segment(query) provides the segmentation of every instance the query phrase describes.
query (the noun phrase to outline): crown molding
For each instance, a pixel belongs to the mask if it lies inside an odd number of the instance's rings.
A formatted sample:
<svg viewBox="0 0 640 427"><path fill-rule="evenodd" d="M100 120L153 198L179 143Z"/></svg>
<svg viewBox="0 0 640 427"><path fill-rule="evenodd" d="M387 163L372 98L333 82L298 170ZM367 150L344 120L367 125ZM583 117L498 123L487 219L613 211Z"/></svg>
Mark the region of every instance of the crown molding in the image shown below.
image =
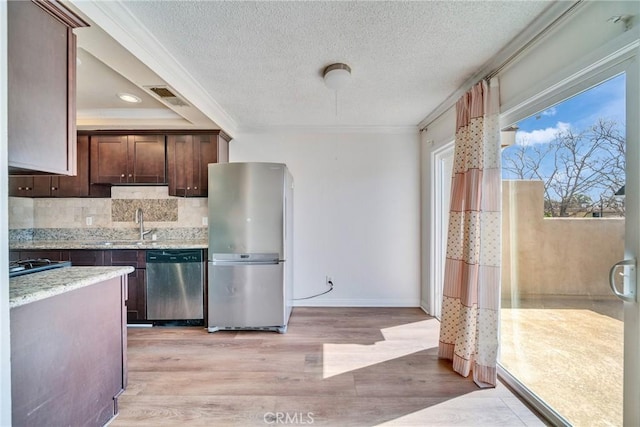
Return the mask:
<svg viewBox="0 0 640 427"><path fill-rule="evenodd" d="M109 1L93 0L70 0L73 5L135 56L165 81L180 94L231 136L237 132L238 126L236 122L214 99L210 97L201 85L137 18L132 14L122 1L118 0Z"/></svg>

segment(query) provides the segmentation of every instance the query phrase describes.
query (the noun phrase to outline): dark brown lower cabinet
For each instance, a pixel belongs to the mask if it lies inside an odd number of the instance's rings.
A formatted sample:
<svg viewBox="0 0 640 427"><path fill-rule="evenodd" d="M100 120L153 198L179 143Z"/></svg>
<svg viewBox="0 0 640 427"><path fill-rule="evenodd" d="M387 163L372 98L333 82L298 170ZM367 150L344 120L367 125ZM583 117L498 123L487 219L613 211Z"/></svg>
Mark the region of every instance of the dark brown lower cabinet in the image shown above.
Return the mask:
<svg viewBox="0 0 640 427"><path fill-rule="evenodd" d="M18 253L17 260L40 259L48 259L52 261L69 261L69 251L63 250L22 250L20 251L10 251L11 255L12 254Z"/></svg>
<svg viewBox="0 0 640 427"><path fill-rule="evenodd" d="M146 287L145 283L146 255L146 250L126 250L34 250L10 251L11 260L45 258L55 261L71 261L73 266L132 266L136 269L128 275L128 292L126 304L127 308L127 322L133 323L146 321Z"/></svg>
<svg viewBox="0 0 640 427"><path fill-rule="evenodd" d="M70 251L63 251L68 253L66 260L70 260L73 266L100 266L111 265L105 263L105 253L110 251L94 250L68 250Z"/></svg>
<svg viewBox="0 0 640 427"><path fill-rule="evenodd" d="M146 321L146 295L145 276L146 270L142 268L136 268L133 272L129 274L129 287L127 305L127 322L130 323L142 322Z"/></svg>
<svg viewBox="0 0 640 427"><path fill-rule="evenodd" d="M117 398L126 386L126 343L127 339L125 297L126 277L122 276L10 309L11 349L12 423L17 426L67 425L72 426L104 426L117 412Z"/></svg>
<svg viewBox="0 0 640 427"><path fill-rule="evenodd" d="M127 322L132 323L140 322L146 320L146 288L145 284L146 254L146 250L113 250L109 251L105 251L105 261L106 265L117 266L132 266L136 269L128 276L129 281L128 285L129 287L127 305Z"/></svg>

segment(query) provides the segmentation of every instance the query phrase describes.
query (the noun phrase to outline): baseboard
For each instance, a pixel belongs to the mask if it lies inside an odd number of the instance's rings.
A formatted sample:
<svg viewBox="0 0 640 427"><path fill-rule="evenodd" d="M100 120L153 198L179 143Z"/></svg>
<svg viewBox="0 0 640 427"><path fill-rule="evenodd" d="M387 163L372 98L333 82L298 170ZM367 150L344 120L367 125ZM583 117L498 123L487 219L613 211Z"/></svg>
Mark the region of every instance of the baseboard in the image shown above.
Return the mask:
<svg viewBox="0 0 640 427"><path fill-rule="evenodd" d="M319 299L317 300L302 300L293 302L294 307L420 307L420 303L419 299Z"/></svg>
<svg viewBox="0 0 640 427"><path fill-rule="evenodd" d="M423 310L425 314L430 315L428 316L432 316L427 309L423 304L420 304L419 308Z"/></svg>

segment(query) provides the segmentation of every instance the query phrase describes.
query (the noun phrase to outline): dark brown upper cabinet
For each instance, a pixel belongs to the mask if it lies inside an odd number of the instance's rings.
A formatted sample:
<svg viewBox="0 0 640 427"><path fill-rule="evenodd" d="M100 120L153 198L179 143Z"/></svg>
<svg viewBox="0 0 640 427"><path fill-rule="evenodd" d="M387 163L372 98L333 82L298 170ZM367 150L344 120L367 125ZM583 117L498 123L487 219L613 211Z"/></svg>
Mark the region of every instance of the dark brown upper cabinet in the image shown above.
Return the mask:
<svg viewBox="0 0 640 427"><path fill-rule="evenodd" d="M77 162L78 168L77 175L73 176L60 176L38 175L34 176L22 175L9 177L9 196L26 197L108 197L108 192L109 188L103 186L92 188L91 193L89 187L89 139L86 135L77 137Z"/></svg>
<svg viewBox="0 0 640 427"><path fill-rule="evenodd" d="M96 184L166 184L165 135L144 135L91 135L90 140L90 184Z"/></svg>
<svg viewBox="0 0 640 427"><path fill-rule="evenodd" d="M208 193L208 164L228 162L228 137L220 132L213 134L168 135L167 140L167 158L168 180L169 187L168 192L170 196L193 197L206 197Z"/></svg>
<svg viewBox="0 0 640 427"><path fill-rule="evenodd" d="M76 39L72 29L89 25L56 1L40 0L36 1L7 1L8 94L8 164L10 174L23 174L46 173L68 175L76 175Z"/></svg>

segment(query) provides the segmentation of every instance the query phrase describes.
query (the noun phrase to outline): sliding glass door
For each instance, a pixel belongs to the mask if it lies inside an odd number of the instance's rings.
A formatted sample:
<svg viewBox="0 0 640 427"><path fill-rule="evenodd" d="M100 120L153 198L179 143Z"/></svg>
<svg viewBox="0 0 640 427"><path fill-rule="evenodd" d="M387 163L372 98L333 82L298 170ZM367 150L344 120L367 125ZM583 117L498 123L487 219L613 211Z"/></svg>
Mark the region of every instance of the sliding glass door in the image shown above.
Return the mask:
<svg viewBox="0 0 640 427"><path fill-rule="evenodd" d="M624 425L638 425L640 401L638 390L639 307L635 297L636 280L635 267L640 245L639 185L640 151L638 144L638 68L634 55L549 97L549 103L537 112L510 125L504 134L515 135L503 150L503 247L500 363L508 380L525 391L550 416L573 425Z"/></svg>

